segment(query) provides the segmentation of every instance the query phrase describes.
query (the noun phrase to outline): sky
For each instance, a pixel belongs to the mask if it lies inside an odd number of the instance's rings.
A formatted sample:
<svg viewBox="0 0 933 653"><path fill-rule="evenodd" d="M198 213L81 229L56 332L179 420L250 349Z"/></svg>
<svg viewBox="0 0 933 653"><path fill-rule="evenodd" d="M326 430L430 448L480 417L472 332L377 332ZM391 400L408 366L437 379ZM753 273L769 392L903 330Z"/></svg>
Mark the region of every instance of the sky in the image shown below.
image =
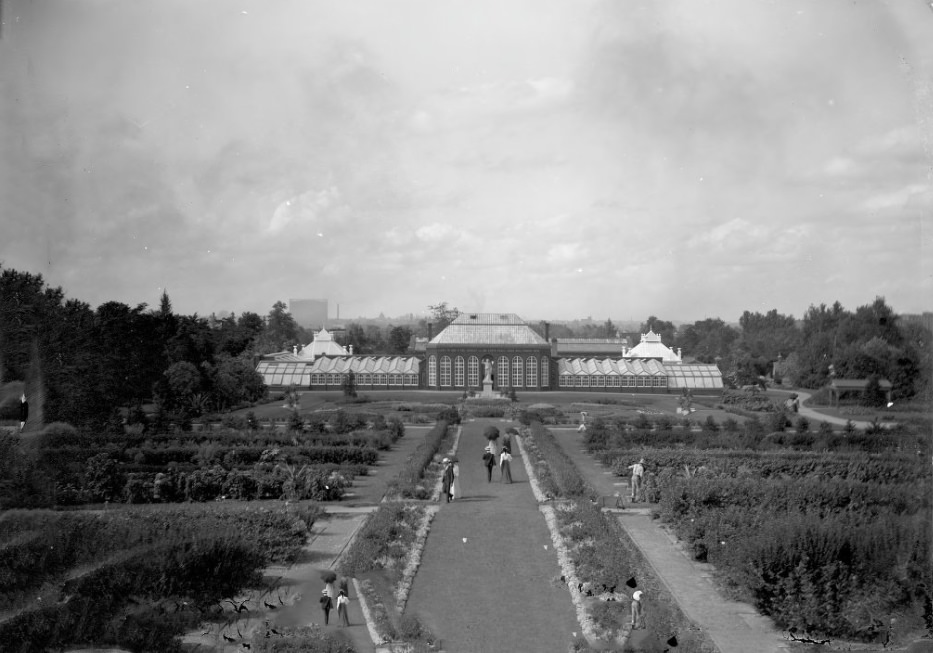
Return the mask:
<svg viewBox="0 0 933 653"><path fill-rule="evenodd" d="M340 317L421 314L442 301L466 311L517 313L527 319L699 320L713 316L735 322L744 310L802 315L808 306L839 301L850 311L881 296L900 314L933 309L933 8L928 1L625 0L284 0L4 1L0 43L0 266L36 274L93 307L108 300L157 306L164 288L178 313L259 312L291 298L327 298Z"/></svg>

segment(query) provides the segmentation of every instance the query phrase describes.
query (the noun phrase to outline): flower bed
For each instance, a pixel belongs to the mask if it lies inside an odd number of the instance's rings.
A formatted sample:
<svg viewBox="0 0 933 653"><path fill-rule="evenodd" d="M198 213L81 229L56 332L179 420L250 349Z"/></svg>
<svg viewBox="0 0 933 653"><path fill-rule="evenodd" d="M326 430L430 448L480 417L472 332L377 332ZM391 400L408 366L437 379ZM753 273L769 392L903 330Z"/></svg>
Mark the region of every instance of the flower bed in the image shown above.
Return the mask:
<svg viewBox="0 0 933 653"><path fill-rule="evenodd" d="M628 634L627 613L629 602L625 581L637 575L639 587L647 590L655 598L652 604L652 629L659 633L682 632L681 643L683 650L709 651L714 649L707 636L685 616L615 519L601 512L589 499L593 495L577 469L554 441L551 433L536 423L517 440L533 489L539 501L552 498L569 500L542 507L563 572L562 581L567 584L577 610L578 619L585 636L592 646L605 647L607 642L623 643ZM545 492L547 486L555 494L549 497ZM574 493L565 495L563 487Z"/></svg>
<svg viewBox="0 0 933 653"><path fill-rule="evenodd" d="M448 434L448 425L446 421L439 421L425 436L424 440L415 450L403 469L399 473L388 485L387 496L390 500L413 499L423 500L431 497L432 485L431 481L425 478L426 472L435 460L436 456Z"/></svg>
<svg viewBox="0 0 933 653"><path fill-rule="evenodd" d="M259 580L258 571L271 562L287 562L295 558L306 540L310 525L318 514L318 510L296 511L260 509L232 510L192 507L167 509L125 509L102 513L49 513L32 511L3 513L4 555L0 557L0 591L6 610L30 601L32 606L0 624L0 641L29 643L22 651L38 651L84 643L107 643L137 650L177 650L176 637L200 622L203 609ZM77 568L89 569L64 582L67 573Z"/></svg>

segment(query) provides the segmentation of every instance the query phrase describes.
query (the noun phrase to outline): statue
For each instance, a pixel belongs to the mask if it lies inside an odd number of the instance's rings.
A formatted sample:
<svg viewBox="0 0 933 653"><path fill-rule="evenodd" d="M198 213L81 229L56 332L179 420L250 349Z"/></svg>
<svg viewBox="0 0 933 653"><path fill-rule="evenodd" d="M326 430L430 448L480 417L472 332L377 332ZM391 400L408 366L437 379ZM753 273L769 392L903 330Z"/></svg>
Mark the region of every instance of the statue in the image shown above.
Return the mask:
<svg viewBox="0 0 933 653"><path fill-rule="evenodd" d="M491 360L483 360L485 376L484 375L483 383L492 383L492 369L493 365Z"/></svg>

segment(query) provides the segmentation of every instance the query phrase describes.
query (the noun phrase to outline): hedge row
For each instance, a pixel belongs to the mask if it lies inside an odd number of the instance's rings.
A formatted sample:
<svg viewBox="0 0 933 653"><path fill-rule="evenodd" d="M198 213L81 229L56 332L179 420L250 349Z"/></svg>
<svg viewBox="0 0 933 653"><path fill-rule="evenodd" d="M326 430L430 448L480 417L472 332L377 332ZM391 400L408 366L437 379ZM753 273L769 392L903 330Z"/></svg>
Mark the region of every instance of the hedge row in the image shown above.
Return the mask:
<svg viewBox="0 0 933 653"><path fill-rule="evenodd" d="M689 621L671 597L653 570L615 518L608 516L588 501L574 501L555 508L561 534L567 544L578 577L584 585L584 589L598 595L610 592L609 597L630 592L635 588L645 591L649 597L650 629L665 640L672 633L677 633L680 648L686 651L714 651L715 647L704 632ZM618 601L604 602L596 600L588 608L597 627L610 633L617 632L628 623L627 602Z"/></svg>
<svg viewBox="0 0 933 653"><path fill-rule="evenodd" d="M393 584L401 578L403 564L416 537L417 528L423 518L425 507L421 505L402 502L383 502L370 516L353 541L349 549L339 564L338 571L342 576L359 577L374 570L382 570Z"/></svg>
<svg viewBox="0 0 933 653"><path fill-rule="evenodd" d="M586 442L591 451L642 446L663 447L685 447L699 449L792 449L796 450L880 453L904 451L929 452L930 446L929 439L916 430L907 428L858 430L853 428L846 432L837 432L824 428L816 432L811 432L807 421L800 416L792 425L783 413L770 413L764 421L754 417L740 425L730 417L719 424L709 415L706 420L697 422L686 419L676 423L670 417L663 417L652 423L643 415L631 422L621 418L609 421L597 419L588 428ZM795 431L786 433L784 428L794 425Z"/></svg>
<svg viewBox="0 0 933 653"><path fill-rule="evenodd" d="M657 636L667 638L672 631L682 636L684 650L707 651L715 650L707 636L683 614L634 544L613 516L604 513L588 499L596 495L548 430L539 423L533 423L523 436L523 446L533 459L538 483L542 484L542 471L545 479L551 477L556 496L572 499L568 504L554 506L561 534L565 541L577 576L587 589L598 595L611 590L613 594L622 594L632 589L625 584L634 579L640 589L647 589L652 596L650 628ZM586 607L597 628L607 632L616 632L627 622L623 603L594 601Z"/></svg>
<svg viewBox="0 0 933 653"><path fill-rule="evenodd" d="M149 547L123 560L103 566L67 582L62 588L63 600L54 605L22 613L0 624L0 641L17 653L41 652L76 645L111 645L146 651L180 651L180 644L175 638L200 622L200 611L181 609L166 615L165 601L190 602L201 609L261 580L260 572L267 559L257 545L244 541L228 541L215 536Z"/></svg>
<svg viewBox="0 0 933 653"><path fill-rule="evenodd" d="M339 500L352 482L352 474L335 465L301 465L261 463L249 469L225 469L219 466L189 470L170 469L167 473L141 472L123 473L119 470L106 480L84 478L84 482L59 484L56 489L56 500L59 505L67 506L114 501L137 504L148 503L201 502L224 500L247 501L277 499L331 501Z"/></svg>
<svg viewBox="0 0 933 653"><path fill-rule="evenodd" d="M530 427L528 435L540 454L541 458L546 462L557 489L557 496L568 499L577 498L592 498L596 495L588 486L572 461L556 441L552 433L540 423L533 423Z"/></svg>
<svg viewBox="0 0 933 653"><path fill-rule="evenodd" d="M682 478L658 478L661 518L671 523L698 559L714 563L722 579L734 587L781 626L833 637L855 638L868 641L891 635L889 617L895 617L897 631L906 633L933 624L931 597L933 573L929 565L930 554L929 483L923 488L895 486L873 487L869 484L772 479L766 482L754 479ZM897 497L885 503L887 493ZM877 620L879 615L886 615L884 623Z"/></svg>
<svg viewBox="0 0 933 653"><path fill-rule="evenodd" d="M423 481L426 470L432 463L448 433L448 421L441 420L425 435L424 440L415 450L398 475L388 483L387 496L402 499L426 499L431 496L433 488L427 486Z"/></svg>
<svg viewBox="0 0 933 653"><path fill-rule="evenodd" d="M59 582L70 569L96 565L115 556L161 544L180 544L213 536L228 541L246 541L257 547L267 561L283 564L294 561L305 542L310 528L322 511L319 507L275 509L259 506L214 504L209 506L189 506L118 509L101 512L7 511L0 515L0 532L3 538L0 551L0 609L9 610L26 600L46 584Z"/></svg>
<svg viewBox="0 0 933 653"><path fill-rule="evenodd" d="M166 467L172 463L192 463L200 465L219 464L228 469L247 467L259 462L270 449L261 445L243 445L232 447L228 445L211 443L198 446L167 446L156 449L121 448L114 446L90 448L67 447L41 450L41 462L57 469L67 468L77 461L86 460L96 455L105 454L118 462L155 467ZM378 452L375 448L356 446L281 446L274 449L279 457L290 462L305 464L372 465L378 460Z"/></svg>
<svg viewBox="0 0 933 653"><path fill-rule="evenodd" d="M612 468L616 475L628 476L627 466L644 456L648 471L659 473L664 470L699 470L719 476L732 477L750 476L765 479L774 477L799 479L806 478L825 480L848 480L885 485L892 484L929 482L931 472L925 460L911 454L891 454L881 457L860 453L838 453L834 454L787 451L762 452L747 450L702 450L637 447L602 451L595 454L597 460Z"/></svg>

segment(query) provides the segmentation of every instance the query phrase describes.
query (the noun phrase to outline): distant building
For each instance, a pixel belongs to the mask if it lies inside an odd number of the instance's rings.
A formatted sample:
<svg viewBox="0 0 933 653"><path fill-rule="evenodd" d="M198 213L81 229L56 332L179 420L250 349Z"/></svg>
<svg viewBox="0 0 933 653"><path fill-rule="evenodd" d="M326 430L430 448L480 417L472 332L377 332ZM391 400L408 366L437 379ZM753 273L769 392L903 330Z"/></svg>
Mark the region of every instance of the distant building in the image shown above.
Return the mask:
<svg viewBox="0 0 933 653"><path fill-rule="evenodd" d="M289 299L289 311L296 323L300 326L307 328L319 328L324 327L328 319L328 299Z"/></svg>
<svg viewBox="0 0 933 653"><path fill-rule="evenodd" d="M716 365L682 363L681 354L663 345L660 336L651 331L641 335L641 343L628 350L626 339L548 339L547 327L543 338L517 315L509 313L462 313L442 331L428 340L416 338L411 355L382 357L356 356L350 351L329 347L325 329L303 351L283 352L264 357L257 367L269 386L286 386L292 383L310 390L339 389L344 377L352 372L360 389L381 389L400 388L467 391L481 389L488 362L494 389L624 392L679 393L687 390L702 394L713 394L723 391L722 375Z"/></svg>

